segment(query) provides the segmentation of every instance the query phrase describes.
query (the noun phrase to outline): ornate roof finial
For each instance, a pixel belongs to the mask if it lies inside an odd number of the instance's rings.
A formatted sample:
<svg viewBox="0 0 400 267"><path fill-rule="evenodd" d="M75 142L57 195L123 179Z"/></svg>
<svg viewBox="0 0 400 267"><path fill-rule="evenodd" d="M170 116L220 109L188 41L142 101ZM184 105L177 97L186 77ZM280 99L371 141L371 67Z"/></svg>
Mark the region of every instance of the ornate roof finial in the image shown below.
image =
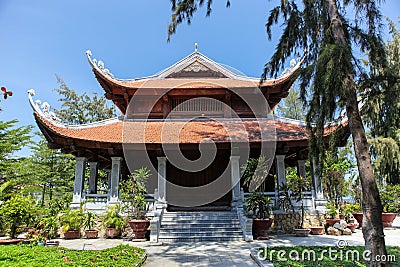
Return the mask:
<svg viewBox="0 0 400 267"><path fill-rule="evenodd" d="M195 52L199 51L198 50L198 44L196 42L194 45Z"/></svg>

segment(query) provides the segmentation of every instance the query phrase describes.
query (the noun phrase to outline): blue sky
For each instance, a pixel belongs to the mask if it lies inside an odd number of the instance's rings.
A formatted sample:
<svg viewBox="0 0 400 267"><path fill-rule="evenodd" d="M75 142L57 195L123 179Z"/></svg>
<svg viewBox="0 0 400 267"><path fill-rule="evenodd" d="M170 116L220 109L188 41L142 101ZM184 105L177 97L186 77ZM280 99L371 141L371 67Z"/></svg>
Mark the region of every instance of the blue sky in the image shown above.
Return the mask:
<svg viewBox="0 0 400 267"><path fill-rule="evenodd" d="M271 2L266 0L238 1L233 0L229 9L225 9L225 1L215 1L211 17L205 18L205 10L200 10L196 15L191 26L181 25L171 41L167 43L167 29L170 19L170 2L165 0L142 1L126 0L107 1L95 0L38 0L34 1L18 0L0 0L0 86L5 86L15 94L0 104L3 110L0 114L0 120L19 119L19 125L36 125L27 98L27 90L31 88L35 89L37 98L57 106L57 95L51 90L57 86L55 74L59 75L72 88L79 92L103 92L96 80L86 59L85 51L89 49L93 52L93 58L103 60L106 66L117 78L131 78L151 75L169 66L192 52L194 43L199 43L199 51L216 61L232 66L250 76L259 77L273 50L279 34L275 34L272 42L268 41L265 30L265 23ZM384 14L394 20L399 16L400 1L387 1L382 8Z"/></svg>

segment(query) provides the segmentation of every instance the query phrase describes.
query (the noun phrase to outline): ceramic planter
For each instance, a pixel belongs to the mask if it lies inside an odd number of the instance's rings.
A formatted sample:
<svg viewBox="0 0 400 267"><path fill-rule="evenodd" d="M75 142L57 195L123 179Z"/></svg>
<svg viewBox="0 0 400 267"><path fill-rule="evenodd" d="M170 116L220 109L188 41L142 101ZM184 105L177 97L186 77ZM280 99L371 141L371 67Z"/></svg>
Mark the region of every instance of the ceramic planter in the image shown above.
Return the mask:
<svg viewBox="0 0 400 267"><path fill-rule="evenodd" d="M145 239L145 235L148 228L150 224L150 221L148 220L129 220L128 222L133 232L134 238L137 239Z"/></svg>
<svg viewBox="0 0 400 267"><path fill-rule="evenodd" d="M350 229L352 233L354 233L357 226L358 225L354 223L350 223L347 225L347 229L348 227Z"/></svg>
<svg viewBox="0 0 400 267"><path fill-rule="evenodd" d="M383 227L392 227L392 224L397 215L397 213L382 213L382 219ZM360 227L362 226L363 213L353 213L354 218L356 219Z"/></svg>
<svg viewBox="0 0 400 267"><path fill-rule="evenodd" d="M98 237L98 230L85 230L85 234L86 238L90 239L94 239Z"/></svg>
<svg viewBox="0 0 400 267"><path fill-rule="evenodd" d="M352 212L353 216L359 225L360 228L362 225L363 213L361 212L353 212L353 214Z"/></svg>
<svg viewBox="0 0 400 267"><path fill-rule="evenodd" d="M268 238L268 232L267 232L270 228L273 222L273 219L269 218L267 219L253 219L252 231L254 239L259 239Z"/></svg>
<svg viewBox="0 0 400 267"><path fill-rule="evenodd" d="M68 231L64 233L64 239L75 239L79 238L80 232L79 230L68 230Z"/></svg>
<svg viewBox="0 0 400 267"><path fill-rule="evenodd" d="M120 230L118 230L115 228L106 228L105 231L106 237L109 238L115 238L119 236L120 234Z"/></svg>
<svg viewBox="0 0 400 267"><path fill-rule="evenodd" d="M382 213L382 219L383 227L392 227L392 224L397 215L397 213Z"/></svg>
<svg viewBox="0 0 400 267"><path fill-rule="evenodd" d="M340 222L340 218L328 218L327 217L326 222L329 226L333 226L335 223Z"/></svg>
<svg viewBox="0 0 400 267"><path fill-rule="evenodd" d="M322 226L313 226L315 227L310 227L311 233L313 235L320 235L324 234L324 227Z"/></svg>

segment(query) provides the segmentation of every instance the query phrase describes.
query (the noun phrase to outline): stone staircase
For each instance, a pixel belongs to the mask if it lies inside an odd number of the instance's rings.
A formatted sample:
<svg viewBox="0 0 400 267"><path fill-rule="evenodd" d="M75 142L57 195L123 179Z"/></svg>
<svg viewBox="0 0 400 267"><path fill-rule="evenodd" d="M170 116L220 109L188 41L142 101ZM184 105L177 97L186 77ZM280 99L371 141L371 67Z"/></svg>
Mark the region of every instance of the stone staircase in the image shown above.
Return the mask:
<svg viewBox="0 0 400 267"><path fill-rule="evenodd" d="M236 212L228 211L204 211L184 212L166 212L163 214L159 236L159 242L189 242L212 241L238 241L243 240L243 233Z"/></svg>

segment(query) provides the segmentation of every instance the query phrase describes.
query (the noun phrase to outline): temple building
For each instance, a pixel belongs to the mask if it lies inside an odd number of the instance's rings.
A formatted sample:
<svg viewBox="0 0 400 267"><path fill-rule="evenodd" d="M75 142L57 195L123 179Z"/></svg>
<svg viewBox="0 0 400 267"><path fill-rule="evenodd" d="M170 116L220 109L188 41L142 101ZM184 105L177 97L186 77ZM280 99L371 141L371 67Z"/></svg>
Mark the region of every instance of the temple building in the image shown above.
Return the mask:
<svg viewBox="0 0 400 267"><path fill-rule="evenodd" d="M90 199L94 209L102 209L107 205L119 202L119 183L136 168L147 167L152 173L148 186L148 193L156 203L163 203L168 210L202 210L231 210L242 206L243 195L252 190L241 180L241 167L252 157L265 156L270 171L265 180L259 182L254 187L261 186L277 202L279 185L286 183L285 166L297 167L299 175L305 176L305 163L308 156L308 144L309 136L305 122L275 116L272 111L282 98L287 96L301 66L302 59L292 60L289 67L279 77L264 80L248 77L232 68L214 61L196 50L171 66L151 76L131 79L118 79L105 67L103 62L92 58L92 53L87 50L87 58L95 76L105 93L105 97L113 102L123 115L114 118L85 125L65 125L52 113L48 104L33 99L34 90L28 92L35 119L50 148L74 155L76 159L75 179L72 206L78 207L84 201ZM307 195L307 208L316 210L323 199L321 179L316 167L314 166L311 191ZM104 170L106 178L100 191L99 184L99 170ZM343 140L347 140L348 134L343 134ZM326 129L327 136L333 131Z"/></svg>

